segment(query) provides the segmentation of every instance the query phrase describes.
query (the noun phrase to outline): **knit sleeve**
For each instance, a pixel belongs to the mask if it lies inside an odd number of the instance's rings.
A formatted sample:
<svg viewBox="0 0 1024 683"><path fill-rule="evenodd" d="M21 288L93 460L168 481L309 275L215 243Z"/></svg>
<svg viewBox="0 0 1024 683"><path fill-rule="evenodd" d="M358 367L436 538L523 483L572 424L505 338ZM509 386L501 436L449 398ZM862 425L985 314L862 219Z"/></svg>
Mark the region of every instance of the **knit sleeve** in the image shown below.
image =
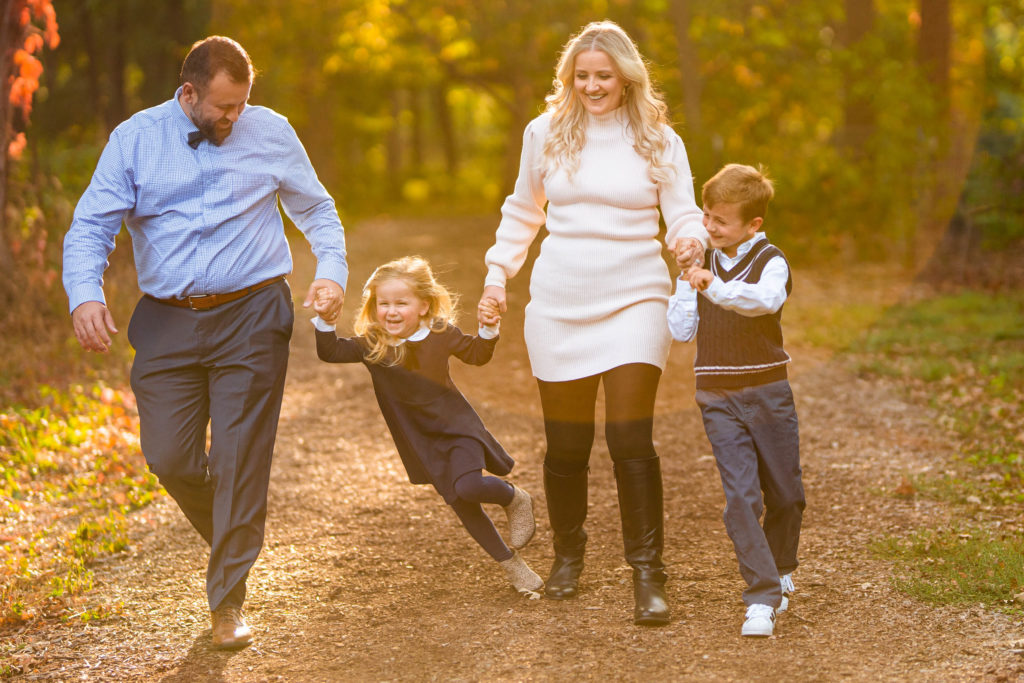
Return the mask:
<svg viewBox="0 0 1024 683"><path fill-rule="evenodd" d="M485 254L487 270L485 285L505 286L507 280L515 276L525 262L529 247L547 218L544 209L547 200L543 182L542 160L544 139L546 132L546 115L533 120L527 127L524 133L519 173L513 192L506 199L501 210L502 218L496 232L495 244Z"/></svg>
<svg viewBox="0 0 1024 683"><path fill-rule="evenodd" d="M703 225L703 210L696 204L692 174L683 142L677 133L670 128L666 128L667 143L665 159L676 169L672 180L659 184L659 197L660 207L667 227L666 244L671 247L677 239L685 237L697 238L706 248L708 235Z"/></svg>

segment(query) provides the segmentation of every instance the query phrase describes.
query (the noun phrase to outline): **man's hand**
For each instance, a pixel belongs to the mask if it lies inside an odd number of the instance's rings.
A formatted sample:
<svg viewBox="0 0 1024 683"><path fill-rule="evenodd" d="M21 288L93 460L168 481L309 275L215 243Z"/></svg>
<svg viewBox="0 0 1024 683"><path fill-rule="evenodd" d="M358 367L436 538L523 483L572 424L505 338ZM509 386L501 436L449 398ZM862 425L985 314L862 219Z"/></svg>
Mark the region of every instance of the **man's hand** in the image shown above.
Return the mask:
<svg viewBox="0 0 1024 683"><path fill-rule="evenodd" d="M81 346L88 351L105 353L109 350L111 343L111 335L118 332L111 314L106 306L98 301L88 301L79 305L72 313L72 320L76 336Z"/></svg>
<svg viewBox="0 0 1024 683"><path fill-rule="evenodd" d="M334 324L340 314L344 301L345 292L339 284L329 279L317 279L312 282L302 306L308 308L312 307L315 312L326 322Z"/></svg>

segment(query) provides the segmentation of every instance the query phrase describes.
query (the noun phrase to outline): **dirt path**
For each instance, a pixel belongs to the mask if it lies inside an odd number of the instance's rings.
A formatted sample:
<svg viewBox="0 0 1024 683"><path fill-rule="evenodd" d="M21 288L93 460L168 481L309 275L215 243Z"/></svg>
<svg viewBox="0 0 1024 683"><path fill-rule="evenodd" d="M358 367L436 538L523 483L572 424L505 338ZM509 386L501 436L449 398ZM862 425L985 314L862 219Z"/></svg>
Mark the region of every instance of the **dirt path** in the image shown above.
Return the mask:
<svg viewBox="0 0 1024 683"><path fill-rule="evenodd" d="M441 680L1016 680L1024 678L1020 623L980 608L936 609L901 596L891 588L889 565L872 557L866 542L944 514L941 505L889 496L903 475L941 466L953 447L920 406L909 405L882 383L861 381L809 349L791 348L808 500L795 598L770 640L741 639L742 585L721 519L722 491L692 396L692 346L676 345L660 391L656 435L666 483L666 555L673 622L663 629L634 627L630 573L624 562L611 464L600 436L592 460L590 538L581 596L571 602L523 601L508 588L498 567L472 542L431 489L409 485L374 401L367 372L360 366L329 366L316 360L307 316L299 312L274 468L266 547L251 577L247 613L256 633L256 645L238 653L212 652L203 585L205 549L173 504L167 499L134 515L132 548L97 567L95 600L124 602L124 616L99 623L21 634L34 642L24 654L37 659L23 679L208 681ZM536 495L539 531L523 556L544 575L552 557L540 477L543 441L536 394L520 333L527 280L524 273L512 283L512 306L494 362L480 369L453 365L453 376L518 463L511 478ZM357 289L372 267L395 255L420 252L441 268L446 282L466 295L464 310L472 311L482 278L482 255L493 233L494 217L448 223L380 220L359 226L350 237L352 277L346 320L357 305ZM841 288L809 276L799 280L791 308L841 293ZM297 248L296 292L308 282L309 259ZM880 296L857 289L855 296Z"/></svg>

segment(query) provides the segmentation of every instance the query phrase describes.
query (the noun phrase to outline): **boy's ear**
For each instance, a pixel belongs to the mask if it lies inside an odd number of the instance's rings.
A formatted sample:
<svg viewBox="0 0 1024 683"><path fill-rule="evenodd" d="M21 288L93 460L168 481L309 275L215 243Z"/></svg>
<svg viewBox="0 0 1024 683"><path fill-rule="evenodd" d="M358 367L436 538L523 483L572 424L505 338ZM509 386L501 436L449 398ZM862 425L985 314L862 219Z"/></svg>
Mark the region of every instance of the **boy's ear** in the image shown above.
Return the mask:
<svg viewBox="0 0 1024 683"><path fill-rule="evenodd" d="M756 217L750 221L749 226L751 234L756 233L760 228L763 222L763 217Z"/></svg>

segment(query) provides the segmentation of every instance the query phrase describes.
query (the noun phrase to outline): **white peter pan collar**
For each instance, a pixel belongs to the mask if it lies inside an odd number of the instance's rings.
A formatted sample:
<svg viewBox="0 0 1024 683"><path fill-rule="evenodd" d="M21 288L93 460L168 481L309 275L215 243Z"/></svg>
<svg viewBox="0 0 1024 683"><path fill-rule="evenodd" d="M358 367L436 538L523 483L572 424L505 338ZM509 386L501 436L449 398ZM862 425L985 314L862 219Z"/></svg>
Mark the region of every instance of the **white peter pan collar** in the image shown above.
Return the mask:
<svg viewBox="0 0 1024 683"><path fill-rule="evenodd" d="M413 334L406 338L399 338L393 346L398 346L408 341L420 341L426 338L430 334L430 329L427 325L422 325Z"/></svg>

